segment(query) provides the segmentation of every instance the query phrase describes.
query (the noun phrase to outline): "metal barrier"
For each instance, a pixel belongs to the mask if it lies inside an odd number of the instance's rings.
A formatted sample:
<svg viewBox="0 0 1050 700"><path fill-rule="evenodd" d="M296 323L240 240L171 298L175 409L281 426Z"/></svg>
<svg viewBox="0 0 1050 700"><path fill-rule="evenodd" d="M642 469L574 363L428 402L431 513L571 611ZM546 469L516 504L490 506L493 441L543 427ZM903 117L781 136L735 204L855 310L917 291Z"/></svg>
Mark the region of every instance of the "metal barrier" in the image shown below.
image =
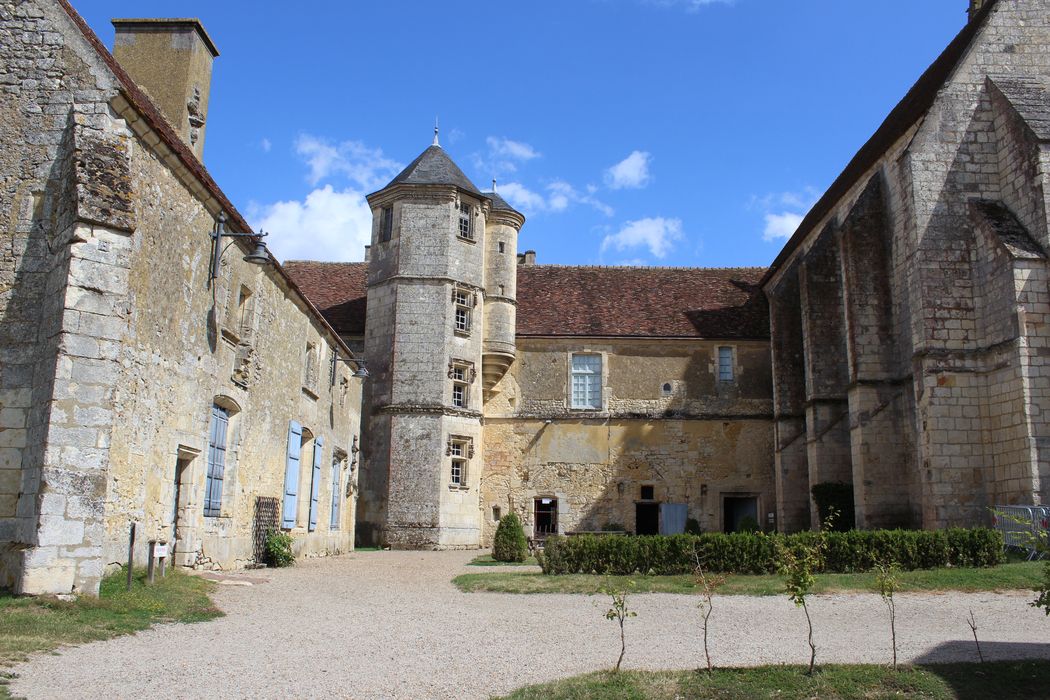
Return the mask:
<svg viewBox="0 0 1050 700"><path fill-rule="evenodd" d="M1014 548L1026 552L1028 560L1041 559L1050 540L1050 506L1032 506L1000 505L993 507L993 526L1003 534L1005 548Z"/></svg>

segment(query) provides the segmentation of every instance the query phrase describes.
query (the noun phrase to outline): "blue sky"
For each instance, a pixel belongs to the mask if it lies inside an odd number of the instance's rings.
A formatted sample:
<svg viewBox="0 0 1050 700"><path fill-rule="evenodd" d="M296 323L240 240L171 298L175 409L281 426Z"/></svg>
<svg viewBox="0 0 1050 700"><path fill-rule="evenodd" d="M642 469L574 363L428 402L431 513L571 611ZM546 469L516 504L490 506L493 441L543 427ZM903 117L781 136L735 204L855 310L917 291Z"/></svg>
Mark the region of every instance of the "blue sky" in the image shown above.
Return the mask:
<svg viewBox="0 0 1050 700"><path fill-rule="evenodd" d="M380 188L430 143L435 115L440 118L442 146L483 191L495 176L499 192L527 215L518 249L536 249L539 263L728 266L768 264L812 203L965 22L966 0L615 0L303 2L293 12L287 2L72 0L106 45L112 46L111 17L199 16L221 52L214 68L204 161L215 178L253 225L271 232L270 245L279 259L361 260L371 218L363 195Z"/></svg>

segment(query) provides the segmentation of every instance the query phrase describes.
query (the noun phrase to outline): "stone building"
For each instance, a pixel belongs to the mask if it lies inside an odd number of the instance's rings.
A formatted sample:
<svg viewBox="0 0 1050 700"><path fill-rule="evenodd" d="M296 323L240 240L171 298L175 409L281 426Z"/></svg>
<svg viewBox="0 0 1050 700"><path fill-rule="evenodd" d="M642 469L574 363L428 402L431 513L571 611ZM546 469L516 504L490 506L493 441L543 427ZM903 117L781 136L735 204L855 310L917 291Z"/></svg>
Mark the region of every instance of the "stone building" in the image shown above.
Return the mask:
<svg viewBox="0 0 1050 700"><path fill-rule="evenodd" d="M640 533L681 532L692 518L705 530L734 530L749 523L773 526L775 500L772 461L772 414L767 307L758 284L764 269L610 268L535 265L535 252L517 255L517 239L525 219L494 192L481 193L436 142L369 201L375 215L368 263L288 262L286 269L352 348L363 348L371 376L365 390L358 535L362 542L417 548L462 548L490 543L500 515L515 510L533 536L618 526Z"/></svg>
<svg viewBox="0 0 1050 700"><path fill-rule="evenodd" d="M1050 3L1046 0L989 0L971 3L969 23L912 88L809 213L762 281L770 302L776 426L777 507L781 528L798 529L815 523L809 490L814 483L836 481L852 483L859 527L988 524L990 505L1047 502L1050 470L1050 300L1047 252L1050 248L1047 204L1050 131Z"/></svg>
<svg viewBox="0 0 1050 700"><path fill-rule="evenodd" d="M352 378L351 351L265 249L201 164L214 44L196 20L117 21L115 60L65 0L0 2L0 213L3 253L0 263L0 584L23 593L95 592L107 566L127 560L129 522L138 524L136 556L142 563L148 540L169 541L176 564L228 568L255 562L262 527L282 526L293 534L299 553L339 552L352 548L354 516L353 481L361 381ZM239 237L214 237L224 228Z"/></svg>

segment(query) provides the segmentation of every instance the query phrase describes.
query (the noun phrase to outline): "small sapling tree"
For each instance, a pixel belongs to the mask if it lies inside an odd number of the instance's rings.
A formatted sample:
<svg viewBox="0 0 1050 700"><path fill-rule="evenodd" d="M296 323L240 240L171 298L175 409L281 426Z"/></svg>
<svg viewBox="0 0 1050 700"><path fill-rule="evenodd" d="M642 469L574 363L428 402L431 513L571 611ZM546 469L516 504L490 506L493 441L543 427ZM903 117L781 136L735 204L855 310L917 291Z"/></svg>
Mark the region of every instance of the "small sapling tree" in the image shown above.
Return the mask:
<svg viewBox="0 0 1050 700"><path fill-rule="evenodd" d="M698 553L696 557L697 564L693 574L701 591L702 600L697 604L702 617L704 650L707 668L709 675L713 670L708 643L709 619L713 610L713 597L717 590L725 581L725 577L713 575L704 571Z"/></svg>
<svg viewBox="0 0 1050 700"><path fill-rule="evenodd" d="M612 606L604 614L606 619L616 621L619 625L621 644L621 650L615 666L614 673L619 673L625 652L625 622L627 618L636 617L638 613L628 608L628 588L616 588L608 584L601 590L611 596Z"/></svg>
<svg viewBox="0 0 1050 700"><path fill-rule="evenodd" d="M813 640L813 629L811 617L808 609L807 598L816 580L814 574L821 566L825 545L826 533L832 530L832 525L839 514L834 508L830 508L824 520L822 530L812 542L798 542L791 546L786 545L782 540L778 544L778 568L785 581L785 591L794 604L803 610L807 621L808 631L807 638L811 653L807 675L813 675L816 655L816 647Z"/></svg>
<svg viewBox="0 0 1050 700"><path fill-rule="evenodd" d="M984 661L983 655L978 638L977 631L978 627L972 609L969 612L969 617L966 621L972 632L977 650L979 660L982 664Z"/></svg>
<svg viewBox="0 0 1050 700"><path fill-rule="evenodd" d="M895 624L895 602L894 595L899 587L900 566L895 562L891 562L889 565L879 564L877 566L875 583L877 591L886 605L889 613L891 633L893 668L897 670L897 654Z"/></svg>

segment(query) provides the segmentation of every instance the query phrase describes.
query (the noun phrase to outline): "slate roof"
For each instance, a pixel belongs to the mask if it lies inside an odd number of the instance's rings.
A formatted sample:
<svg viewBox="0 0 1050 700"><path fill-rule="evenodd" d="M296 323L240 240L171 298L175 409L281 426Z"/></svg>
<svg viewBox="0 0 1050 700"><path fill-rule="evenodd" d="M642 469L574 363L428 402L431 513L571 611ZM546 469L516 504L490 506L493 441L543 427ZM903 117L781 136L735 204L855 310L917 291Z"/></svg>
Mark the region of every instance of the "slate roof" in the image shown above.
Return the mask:
<svg viewBox="0 0 1050 700"><path fill-rule="evenodd" d="M536 265L518 267L517 314L517 336L713 338L718 339L769 339L767 302L758 285L765 268L663 268ZM367 263L327 263L289 260L284 267L335 328L344 336L364 335Z"/></svg>
<svg viewBox="0 0 1050 700"><path fill-rule="evenodd" d="M904 135L932 106L940 90L964 56L971 43L999 0L986 0L983 6L927 69L899 103L894 108L873 135L859 150L843 171L807 214L797 229L770 266L762 281L763 286L771 278L792 253L850 190L882 157L886 151Z"/></svg>
<svg viewBox="0 0 1050 700"><path fill-rule="evenodd" d="M1040 141L1050 141L1050 96L1045 83L1038 79L1022 77L995 77L989 79L1007 99Z"/></svg>
<svg viewBox="0 0 1050 700"><path fill-rule="evenodd" d="M397 184L421 184L452 185L474 194L481 195L478 189L439 145L432 145L425 150L384 188L385 189Z"/></svg>
<svg viewBox="0 0 1050 700"><path fill-rule="evenodd" d="M508 203L497 192L487 192L483 195L491 200L491 209L494 211L509 211L521 214Z"/></svg>

